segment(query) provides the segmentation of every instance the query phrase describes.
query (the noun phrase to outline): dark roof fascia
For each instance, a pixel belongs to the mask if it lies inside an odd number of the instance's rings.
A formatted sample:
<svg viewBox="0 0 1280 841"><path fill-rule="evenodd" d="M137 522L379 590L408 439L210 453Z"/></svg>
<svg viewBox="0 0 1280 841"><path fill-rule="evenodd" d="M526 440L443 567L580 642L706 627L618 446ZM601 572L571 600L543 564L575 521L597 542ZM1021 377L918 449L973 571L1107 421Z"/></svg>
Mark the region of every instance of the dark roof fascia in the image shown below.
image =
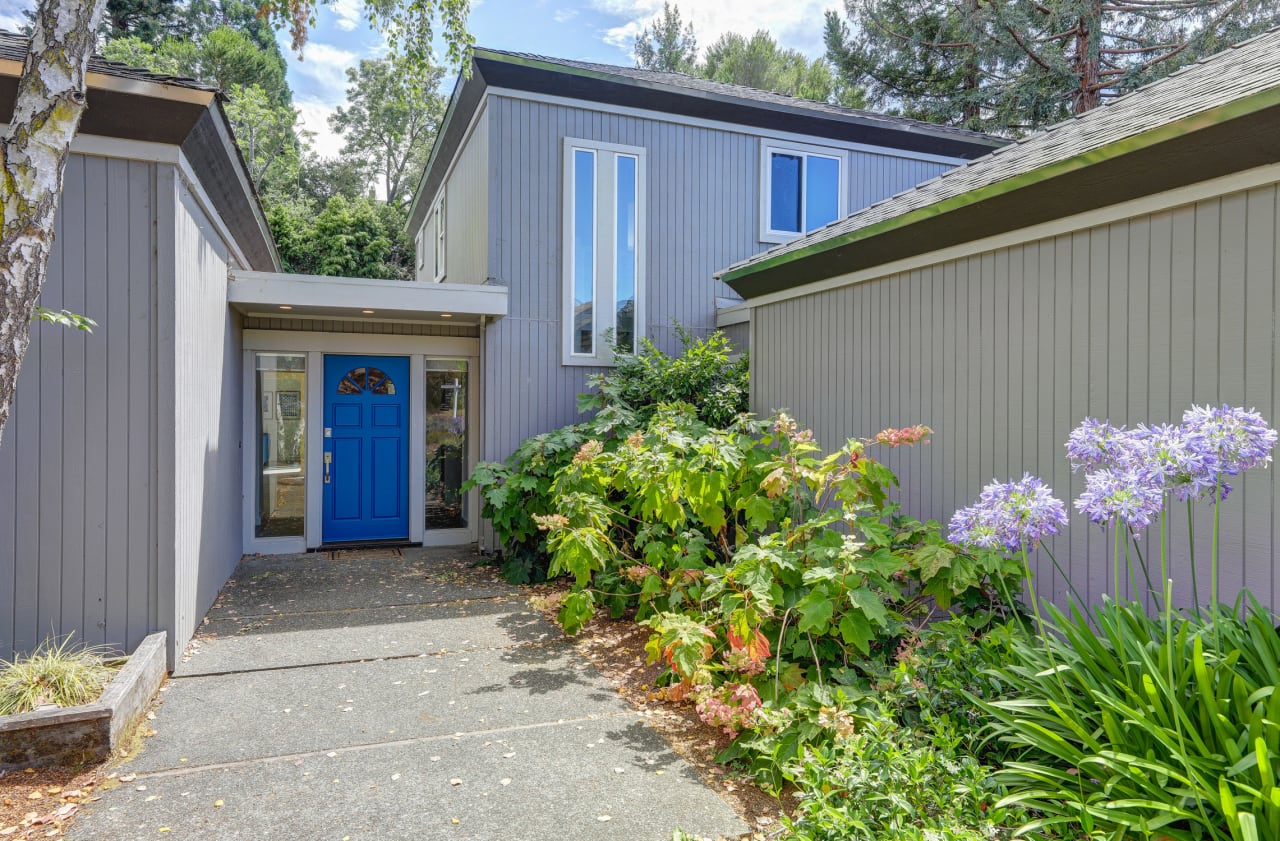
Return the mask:
<svg viewBox="0 0 1280 841"><path fill-rule="evenodd" d="M1083 153L846 233L815 241L807 246L719 273L718 277L745 298L750 299L1086 212L1280 161L1280 90L1279 86Z"/></svg>
<svg viewBox="0 0 1280 841"><path fill-rule="evenodd" d="M247 174L248 168L229 128L227 118L220 102L215 102L193 128L181 146L181 151L199 180L201 186L251 265L243 268L266 271L280 271L282 265L258 196Z"/></svg>
<svg viewBox="0 0 1280 841"><path fill-rule="evenodd" d="M175 146L181 149L224 222L237 238L237 244L254 265L247 268L270 270L279 268L280 262L256 193L246 177L247 169L232 135L220 101L211 96L207 105L92 87L86 93L87 106L77 133ZM11 119L16 97L18 78L0 74L0 121L7 122Z"/></svg>
<svg viewBox="0 0 1280 841"><path fill-rule="evenodd" d="M448 168L465 138L466 133L483 98L486 82L473 62L471 76L458 75L446 112L409 211L407 230L410 236L414 236L423 223L433 200L443 181Z"/></svg>
<svg viewBox="0 0 1280 841"><path fill-rule="evenodd" d="M980 157L1008 142L1002 139L971 133L961 133L914 122L887 122L851 114L829 113L767 101L749 99L594 70L521 55L475 49L475 62L489 86L620 106L779 131L966 160Z"/></svg>

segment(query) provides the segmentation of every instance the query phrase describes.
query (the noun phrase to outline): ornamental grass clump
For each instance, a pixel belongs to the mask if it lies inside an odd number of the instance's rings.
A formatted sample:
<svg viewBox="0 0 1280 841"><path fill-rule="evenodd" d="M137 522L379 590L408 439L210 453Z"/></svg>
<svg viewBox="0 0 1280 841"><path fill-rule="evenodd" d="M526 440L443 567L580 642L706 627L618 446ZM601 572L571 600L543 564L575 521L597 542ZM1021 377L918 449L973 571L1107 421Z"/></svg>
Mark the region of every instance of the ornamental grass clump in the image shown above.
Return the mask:
<svg viewBox="0 0 1280 841"><path fill-rule="evenodd" d="M116 670L104 660L104 650L99 648L74 647L69 636L61 641L46 640L33 654L10 662L0 660L0 716L28 712L45 705L68 707L92 702L98 698Z"/></svg>
<svg viewBox="0 0 1280 841"><path fill-rule="evenodd" d="M990 732L1013 756L995 776L1010 793L997 805L1024 808L1042 815L1021 828L1025 834L1054 837L1079 831L1091 837L1167 839L1171 841L1280 841L1280 794L1275 770L1280 760L1280 642L1273 615L1246 592L1233 607L1220 604L1217 585L1219 512L1237 474L1269 465L1278 436L1254 410L1192 406L1179 425L1120 427L1089 418L1068 437L1067 454L1074 470L1085 470L1085 489L1074 505L1094 523L1114 531L1113 596L1089 612L1075 603L1067 613L1050 606L1037 634L1013 639L1009 660L988 669L989 676L1008 690L1007 698L973 699L994 721ZM1188 537L1194 549L1193 504L1205 501L1213 506L1210 605L1182 611L1172 604L1167 523L1173 502L1188 504ZM989 487L979 504L957 515L952 534L961 543L1025 555L1031 542L1010 527L1000 496ZM1155 587L1138 541L1145 530L1159 526L1160 586ZM1121 568L1127 566L1134 593L1139 591L1133 559L1142 572L1154 609L1120 599Z"/></svg>

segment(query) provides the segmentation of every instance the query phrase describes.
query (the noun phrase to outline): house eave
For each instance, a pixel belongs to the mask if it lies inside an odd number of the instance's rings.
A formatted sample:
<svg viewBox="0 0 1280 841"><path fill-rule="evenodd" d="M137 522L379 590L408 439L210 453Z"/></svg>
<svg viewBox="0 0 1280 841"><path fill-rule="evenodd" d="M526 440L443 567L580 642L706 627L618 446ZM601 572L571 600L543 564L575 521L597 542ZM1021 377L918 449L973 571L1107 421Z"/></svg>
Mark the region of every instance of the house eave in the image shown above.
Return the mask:
<svg viewBox="0 0 1280 841"><path fill-rule="evenodd" d="M486 318L501 318L509 313L508 294L506 287L467 284L431 283L396 280L317 276L255 271L235 271L228 284L228 304L242 314L259 317L294 318L298 317L452 324L476 324Z"/></svg>

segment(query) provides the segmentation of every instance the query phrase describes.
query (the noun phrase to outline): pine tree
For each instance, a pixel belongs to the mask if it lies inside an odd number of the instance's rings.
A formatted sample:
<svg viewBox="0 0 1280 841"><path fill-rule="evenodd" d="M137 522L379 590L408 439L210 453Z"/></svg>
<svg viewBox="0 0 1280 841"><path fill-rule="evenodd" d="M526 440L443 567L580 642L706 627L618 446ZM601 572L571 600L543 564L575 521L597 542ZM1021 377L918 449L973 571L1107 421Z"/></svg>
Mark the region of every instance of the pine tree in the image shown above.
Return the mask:
<svg viewBox="0 0 1280 841"><path fill-rule="evenodd" d="M827 14L825 36L828 58L846 84L865 86L872 105L925 120L1014 135L1094 108L1112 98L1280 22L1280 10L1272 0L846 0L846 21L833 11Z"/></svg>
<svg viewBox="0 0 1280 841"><path fill-rule="evenodd" d="M643 69L670 72L692 73L697 63L697 47L692 25L683 22L678 8L664 2L662 15L636 36L634 50L637 66Z"/></svg>

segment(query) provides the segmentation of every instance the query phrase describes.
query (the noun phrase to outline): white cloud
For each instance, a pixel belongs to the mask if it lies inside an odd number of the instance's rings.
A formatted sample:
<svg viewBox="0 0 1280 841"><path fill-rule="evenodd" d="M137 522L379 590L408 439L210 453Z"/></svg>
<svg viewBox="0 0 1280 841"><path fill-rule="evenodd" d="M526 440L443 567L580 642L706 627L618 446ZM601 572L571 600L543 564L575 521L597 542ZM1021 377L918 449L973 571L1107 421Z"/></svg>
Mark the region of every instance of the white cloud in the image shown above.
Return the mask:
<svg viewBox="0 0 1280 841"><path fill-rule="evenodd" d="M361 24L361 5L360 0L334 0L330 6L336 17L335 26L344 31L353 31Z"/></svg>
<svg viewBox="0 0 1280 841"><path fill-rule="evenodd" d="M823 54L823 12L841 7L839 0L732 0L680 0L679 10L684 21L692 24L701 52L722 35L731 32L749 35L760 29L768 30L782 46L799 50L814 58ZM602 37L605 42L630 52L636 35L662 13L663 0L589 0L597 11L620 18L622 22L606 30Z"/></svg>
<svg viewBox="0 0 1280 841"><path fill-rule="evenodd" d="M331 45L319 42L308 42L303 51L303 59L299 62L295 57L290 60L292 67L298 74L314 81L323 92L323 98L339 103L345 96L346 79L345 70L354 64L357 58L356 53Z"/></svg>
<svg viewBox="0 0 1280 841"><path fill-rule="evenodd" d="M562 8L555 11L553 15L554 21L559 24L563 24L568 22L575 18L578 14L578 9L574 8Z"/></svg>
<svg viewBox="0 0 1280 841"><path fill-rule="evenodd" d="M332 158L338 155L344 143L344 137L330 128L328 120L337 106L312 99L303 99L295 102L295 107L300 113L300 122L303 129L312 133L311 146L314 152L321 157Z"/></svg>

